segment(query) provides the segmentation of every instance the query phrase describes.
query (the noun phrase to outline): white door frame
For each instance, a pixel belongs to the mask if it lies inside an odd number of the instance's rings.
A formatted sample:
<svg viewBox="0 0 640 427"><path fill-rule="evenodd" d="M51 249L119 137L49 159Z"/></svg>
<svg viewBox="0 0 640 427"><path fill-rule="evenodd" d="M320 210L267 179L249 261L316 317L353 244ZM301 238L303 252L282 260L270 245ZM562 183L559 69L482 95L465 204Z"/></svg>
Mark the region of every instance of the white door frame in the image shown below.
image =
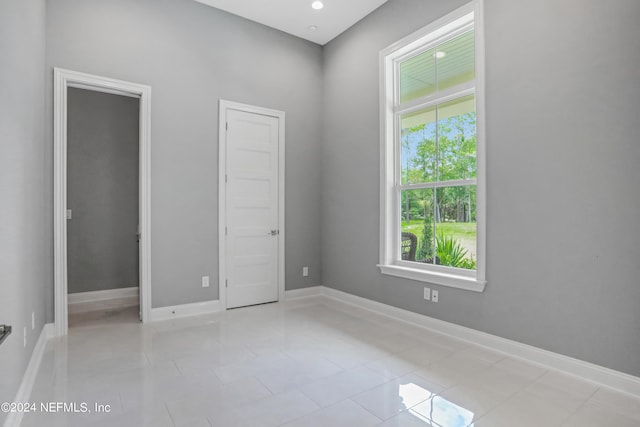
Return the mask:
<svg viewBox="0 0 640 427"><path fill-rule="evenodd" d="M281 111L234 102L221 99L219 103L219 143L218 166L219 171L218 184L218 201L219 211L218 215L219 257L219 298L221 310L227 310L226 291L226 228L227 224L226 215L226 150L227 142L226 133L227 113L229 109L278 118L278 227L279 231L278 246L278 301L284 301L285 281L285 112Z"/></svg>
<svg viewBox="0 0 640 427"><path fill-rule="evenodd" d="M54 67L54 314L55 336L62 336L68 334L68 316L67 297L68 287L67 264L67 222L66 218L67 204L67 88L72 87L138 98L140 102L139 132L139 216L140 238L139 244L140 276L139 288L141 317L143 322L149 321L151 308L150 215L150 127L151 86L143 85Z"/></svg>

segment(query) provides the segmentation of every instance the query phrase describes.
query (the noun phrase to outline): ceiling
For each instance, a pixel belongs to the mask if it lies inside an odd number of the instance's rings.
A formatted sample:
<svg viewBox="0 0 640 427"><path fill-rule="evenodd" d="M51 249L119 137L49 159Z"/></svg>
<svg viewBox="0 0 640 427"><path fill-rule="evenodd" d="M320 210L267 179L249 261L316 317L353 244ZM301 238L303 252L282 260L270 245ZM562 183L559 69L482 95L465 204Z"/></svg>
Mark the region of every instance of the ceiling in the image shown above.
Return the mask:
<svg viewBox="0 0 640 427"><path fill-rule="evenodd" d="M323 45L327 43L387 1L388 0L322 0L325 6L319 10L314 10L311 6L313 0L195 0L201 3L232 13L318 44ZM315 30L310 29L310 26L316 26Z"/></svg>

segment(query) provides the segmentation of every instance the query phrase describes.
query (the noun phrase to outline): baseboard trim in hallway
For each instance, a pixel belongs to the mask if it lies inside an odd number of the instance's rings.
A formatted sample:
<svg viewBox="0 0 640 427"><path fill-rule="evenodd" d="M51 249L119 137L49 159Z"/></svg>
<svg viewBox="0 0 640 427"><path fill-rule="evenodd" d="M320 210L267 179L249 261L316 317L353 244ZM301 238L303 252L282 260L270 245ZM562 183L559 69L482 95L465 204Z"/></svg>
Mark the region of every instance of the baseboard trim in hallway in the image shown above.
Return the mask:
<svg viewBox="0 0 640 427"><path fill-rule="evenodd" d="M96 291L73 293L68 294L68 305L76 304L109 300L115 299L135 297L139 296L139 287L130 287L128 288L111 289Z"/></svg>
<svg viewBox="0 0 640 427"><path fill-rule="evenodd" d="M29 401L31 394L43 357L45 348L48 340L54 336L54 325L51 323L44 325L33 351L28 365L15 398L14 402L24 403ZM23 412L10 412L4 422L4 427L19 427L23 417Z"/></svg>

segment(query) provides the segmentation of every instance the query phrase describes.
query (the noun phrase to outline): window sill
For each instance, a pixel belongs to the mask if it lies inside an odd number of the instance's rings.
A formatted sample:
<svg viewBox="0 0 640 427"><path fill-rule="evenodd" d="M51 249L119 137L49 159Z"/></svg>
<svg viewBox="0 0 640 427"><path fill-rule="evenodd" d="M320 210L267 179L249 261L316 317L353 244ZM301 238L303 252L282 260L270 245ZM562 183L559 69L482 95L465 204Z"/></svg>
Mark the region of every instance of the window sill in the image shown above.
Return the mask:
<svg viewBox="0 0 640 427"><path fill-rule="evenodd" d="M435 284L454 288L478 292L483 292L486 284L486 280L479 280L475 278L430 271L402 266L394 265L378 265L382 274Z"/></svg>

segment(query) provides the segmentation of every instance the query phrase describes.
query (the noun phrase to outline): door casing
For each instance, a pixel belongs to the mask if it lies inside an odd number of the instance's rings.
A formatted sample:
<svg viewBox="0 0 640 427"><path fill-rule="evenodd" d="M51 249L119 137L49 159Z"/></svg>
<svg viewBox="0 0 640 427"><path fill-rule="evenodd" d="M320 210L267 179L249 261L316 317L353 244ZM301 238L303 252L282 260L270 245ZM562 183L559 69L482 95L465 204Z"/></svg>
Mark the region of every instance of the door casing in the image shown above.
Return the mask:
<svg viewBox="0 0 640 427"><path fill-rule="evenodd" d="M150 322L151 306L151 299L150 188L150 148L151 86L138 84L54 67L54 328L56 337L68 334L68 307L67 294L68 290L67 261L67 221L66 217L67 205L67 88L72 87L138 98L140 102L139 131L139 217L140 239L139 245L140 273L139 289L141 318L142 322Z"/></svg>
<svg viewBox="0 0 640 427"><path fill-rule="evenodd" d="M226 167L227 143L226 133L227 113L229 109L273 117L278 119L278 207L278 227L279 231L278 248L278 301L284 301L285 283L285 113L282 111L229 101L221 99L219 103L219 141L218 164L219 175L218 180L218 224L219 248L218 252L219 278L219 298L221 310L227 310L226 291L227 268L226 245L226 229L227 225L226 210L226 181L227 171Z"/></svg>

